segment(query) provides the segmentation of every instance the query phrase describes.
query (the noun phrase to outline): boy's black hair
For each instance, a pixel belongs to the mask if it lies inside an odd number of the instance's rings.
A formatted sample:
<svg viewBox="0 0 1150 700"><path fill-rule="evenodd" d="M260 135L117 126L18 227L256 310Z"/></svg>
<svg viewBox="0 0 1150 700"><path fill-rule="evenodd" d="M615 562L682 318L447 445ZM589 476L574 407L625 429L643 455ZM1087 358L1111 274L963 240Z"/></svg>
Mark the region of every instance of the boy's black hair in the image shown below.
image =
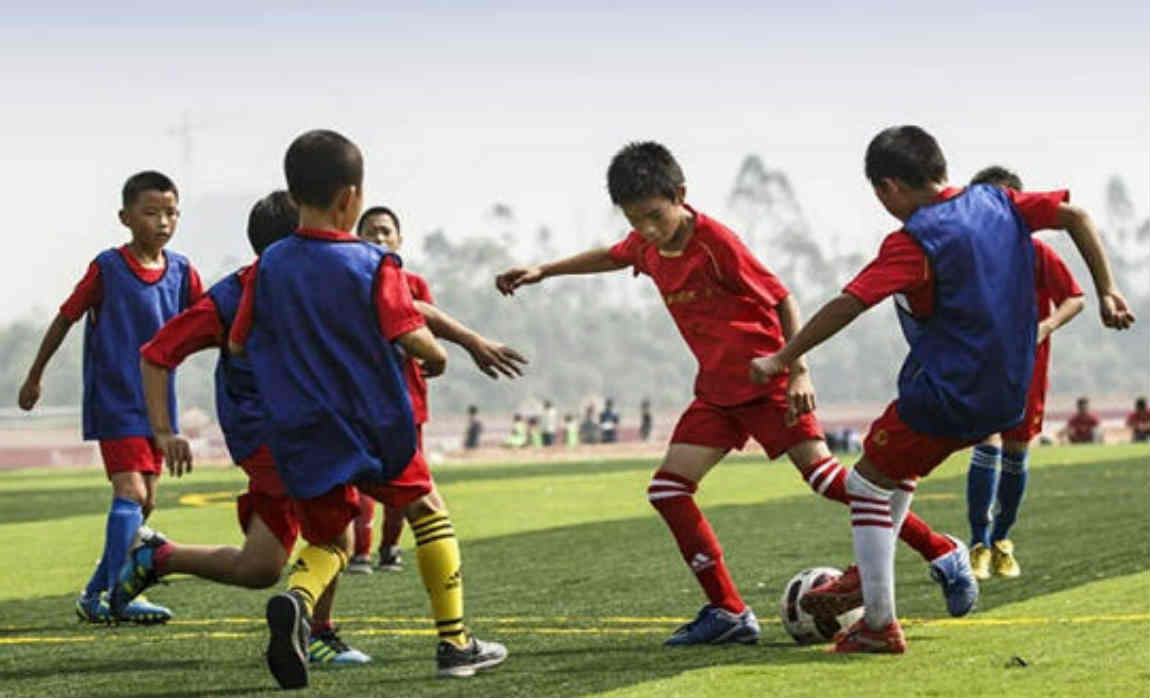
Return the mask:
<svg viewBox="0 0 1150 700"><path fill-rule="evenodd" d="M373 206L364 211L359 220L357 226L357 235L361 233L365 225L369 218L382 214L388 215L395 223L397 232L401 232L401 225L398 217L393 210L385 206Z"/></svg>
<svg viewBox="0 0 1150 700"><path fill-rule="evenodd" d="M156 190L162 192L171 192L175 194L177 201L179 197L179 192L173 181L165 175L157 171L148 170L139 172L129 177L125 182L122 189L122 207L128 207L132 205L143 191Z"/></svg>
<svg viewBox="0 0 1150 700"><path fill-rule="evenodd" d="M935 138L918 126L904 125L887 128L874 137L868 146L865 158L865 174L872 184L876 185L885 178L900 179L912 188L922 188L928 184L945 182L947 178L947 163Z"/></svg>
<svg viewBox="0 0 1150 700"><path fill-rule="evenodd" d="M1002 187L1007 187L1020 192L1023 188L1023 184L1018 174L1002 166L996 165L992 165L981 170L971 179L971 185L980 184L990 184Z"/></svg>
<svg viewBox="0 0 1150 700"><path fill-rule="evenodd" d="M674 200L678 188L684 184L685 179L681 168L667 148L659 143L648 141L629 143L614 156L609 166L607 174L609 196L613 204L621 206L652 197L659 196Z"/></svg>
<svg viewBox="0 0 1150 700"><path fill-rule="evenodd" d="M1145 409L1147 405L1147 401L1146 397L1140 397L1136 399L1136 408Z"/></svg>
<svg viewBox="0 0 1150 700"><path fill-rule="evenodd" d="M285 156L284 167L289 191L297 204L323 208L331 207L339 189L350 186L361 187L363 179L363 157L358 147L344 136L329 130L312 130L301 135L292 142Z"/></svg>
<svg viewBox="0 0 1150 700"><path fill-rule="evenodd" d="M293 233L299 227L299 212L286 190L276 190L255 203L250 212L247 229L248 238L256 255L261 255L269 245Z"/></svg>
<svg viewBox="0 0 1150 700"><path fill-rule="evenodd" d="M1082 396L1083 397L1079 397L1076 401L1076 403L1088 403L1089 401L1088 397Z"/></svg>

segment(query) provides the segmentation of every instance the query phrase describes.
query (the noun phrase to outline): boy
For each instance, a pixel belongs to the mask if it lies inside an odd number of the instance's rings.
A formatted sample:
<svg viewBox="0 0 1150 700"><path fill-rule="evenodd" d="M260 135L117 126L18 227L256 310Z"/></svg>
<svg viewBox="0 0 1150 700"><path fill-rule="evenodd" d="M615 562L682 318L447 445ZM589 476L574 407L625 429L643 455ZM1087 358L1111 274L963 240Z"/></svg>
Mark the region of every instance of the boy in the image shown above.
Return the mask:
<svg viewBox="0 0 1150 700"><path fill-rule="evenodd" d="M507 296L517 288L555 275L603 272L629 267L651 276L700 367L695 384L696 399L678 421L662 464L652 476L647 497L666 523L709 601L692 621L676 630L665 644L676 645L757 641L760 635L758 620L742 599L727 568L716 535L692 497L702 479L731 449L741 449L752 436L773 460L785 452L815 492L844 503L846 472L828 450L817 420L813 414L814 391L804 362L765 385L751 383L745 369L754 356L776 351L798 326L798 306L778 279L765 269L728 228L685 204L684 174L669 151L659 143L647 142L627 145L615 156L608 170L608 188L612 201L621 208L634 229L621 243L541 266L508 270L496 278L496 287ZM941 581L951 615L963 615L973 606L978 586L970 574L965 548L955 539L933 533L920 519L912 518L903 535L931 564L932 573Z"/></svg>
<svg viewBox="0 0 1150 700"><path fill-rule="evenodd" d="M247 265L212 286L203 298L167 323L141 350L141 371L148 413L157 446L164 454L171 473L177 477L192 469L191 453L187 440L175 432L167 409L168 375L190 354L209 347L221 348L215 374L217 413L233 463L242 467L249 478L248 490L237 501L237 515L246 539L242 548L177 544L160 537L148 538L130 553L111 598L112 615L116 615L130 599L169 574L185 573L226 584L263 589L275 584L290 556L301 529L292 503L278 475L267 445L264 411L249 361L228 354L224 348L230 324L236 315L244 281L252 268ZM334 579L317 601L307 649L312 663L361 664L370 662L370 657L346 644L338 635L330 617L336 584ZM300 215L285 190L279 190L256 202L249 215L247 235L257 257L268 245L293 233Z"/></svg>
<svg viewBox="0 0 1150 700"><path fill-rule="evenodd" d="M1134 411L1128 415L1125 424L1132 432L1131 438L1133 442L1145 442L1150 441L1150 409L1147 408L1147 400L1144 396L1136 399Z"/></svg>
<svg viewBox="0 0 1150 700"><path fill-rule="evenodd" d="M1055 227L1067 229L1088 263L1098 291L1104 325L1126 329L1135 320L1113 282L1098 235L1086 213L1065 203L1066 192L1027 194L980 184L964 190L947 186L946 161L935 139L917 126L898 126L884 130L871 141L866 154L866 173L881 204L905 226L885 239L879 254L837 298L823 306L779 352L752 361L751 376L758 381L771 381L878 301L895 293L899 318L911 350L899 376L899 397L871 427L862 456L847 481L858 575L841 577L809 592L800 602L808 612L835 613L863 598L865 617L838 637L833 652L903 653L907 645L894 611L893 533L902 525L918 478L924 476L953 452L1017 424L1023 417L1034 361L1037 327L1031 230Z"/></svg>
<svg viewBox="0 0 1150 700"><path fill-rule="evenodd" d="M363 158L357 146L333 131L317 130L301 134L288 149L284 164L289 193L300 208L300 226L294 235L267 248L248 280L229 337L229 352L248 353L266 409L269 445L285 487L296 502L302 533L309 544L301 552L289 578L289 591L270 598L266 613L270 636L266 657L273 676L284 689L307 686L307 621L321 592L348 563L347 527L359 513L357 488L375 498L404 509L415 536L420 573L429 595L440 641L435 655L440 676L466 677L506 659L504 646L476 639L463 624L462 583L458 542L443 503L435 494L426 464L417 450L416 430L395 344L421 361L425 377L443 373L447 357L413 304L397 256L351 235L362 207Z"/></svg>
<svg viewBox="0 0 1150 700"><path fill-rule="evenodd" d="M138 349L167 321L201 297L203 284L185 256L163 249L173 236L179 217L179 196L175 184L160 172L144 171L131 176L123 185L120 221L131 232L131 242L98 254L48 329L19 394L19 407L30 411L39 399L42 372L73 324L86 313L84 346L83 439L98 440L106 474L112 485L113 497L106 524L104 549L96 569L75 606L79 619L91 622L110 622L108 598L135 535L154 507L156 483L162 471L162 455L153 440L144 405L139 368ZM122 619L145 624L166 622L171 616L169 609L138 599L122 611ZM177 415L173 376L169 390L171 416Z"/></svg>
<svg viewBox="0 0 1150 700"><path fill-rule="evenodd" d="M1037 353L1028 392L1025 417L1020 424L1001 434L991 435L973 449L967 482L968 517L971 528L971 558L974 575L981 580L989 579L992 573L1004 577L1020 576L1020 567L1013 554L1014 546L1007 536L1016 519L1025 491L1028 475L1028 450L1030 441L1042 431L1050 361L1050 335L1077 315L1084 307L1083 293L1066 264L1050 246L1034 237L1036 291L1038 303ZM987 184L1022 192L1023 186L1017 174L1001 166L991 166L976 174L970 185ZM1000 454L1002 462L1001 478L997 469ZM999 504L997 513L992 515L995 501ZM993 533L989 526L993 516Z"/></svg>
<svg viewBox="0 0 1150 700"><path fill-rule="evenodd" d="M433 333L437 336L458 344L470 353L478 368L492 378L497 378L499 372L511 379L522 375L519 363L527 362L518 352L499 343L488 340L435 307L428 283L419 275L403 269L403 277L409 288L416 307L424 314ZM399 219L393 210L385 206L376 206L364 211L357 226L357 236L398 254L403 241ZM401 509L384 504L385 515L379 551L379 568L383 571L402 571L402 561L398 541L403 525L403 513ZM404 373L412 405L417 432L418 449L422 452L422 427L429 417L427 383L417 359L409 357L404 361ZM347 570L352 573L371 573L370 554L375 499L360 500L361 512L355 523L355 555Z"/></svg>
<svg viewBox="0 0 1150 700"><path fill-rule="evenodd" d="M1065 435L1068 442L1072 444L1084 444L1101 442L1101 437L1099 427L1101 423L1097 415L1090 410L1088 397L1079 397L1076 402L1076 411L1068 420L1062 431Z"/></svg>

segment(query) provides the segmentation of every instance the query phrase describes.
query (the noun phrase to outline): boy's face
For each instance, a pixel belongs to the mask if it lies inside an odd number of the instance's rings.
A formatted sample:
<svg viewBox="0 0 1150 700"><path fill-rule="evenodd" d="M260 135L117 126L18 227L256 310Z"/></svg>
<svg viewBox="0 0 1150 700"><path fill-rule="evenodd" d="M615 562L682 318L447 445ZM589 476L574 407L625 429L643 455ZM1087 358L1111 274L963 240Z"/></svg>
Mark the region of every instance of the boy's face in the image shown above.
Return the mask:
<svg viewBox="0 0 1150 700"><path fill-rule="evenodd" d="M1085 413L1088 411L1089 407L1088 401L1081 400L1077 402L1077 409L1079 413Z"/></svg>
<svg viewBox="0 0 1150 700"><path fill-rule="evenodd" d="M365 222L359 237L378 245L382 245L394 252L398 252L402 243L402 237L397 224L391 216L382 212L369 217Z"/></svg>
<svg viewBox="0 0 1150 700"><path fill-rule="evenodd" d="M630 225L646 240L662 249L674 243L684 224L683 204L686 190L680 186L675 198L671 199L661 196L655 196L622 205L621 208Z"/></svg>
<svg viewBox="0 0 1150 700"><path fill-rule="evenodd" d="M914 212L917 208L918 204L910 194L910 188L900 180L891 178L884 178L878 184L872 183L875 194L887 211L896 218L905 222Z"/></svg>
<svg viewBox="0 0 1150 700"><path fill-rule="evenodd" d="M148 248L157 250L163 248L174 234L179 217L178 199L176 193L171 191L145 190L139 194L131 204L120 210L119 217L122 224L131 230L133 242Z"/></svg>

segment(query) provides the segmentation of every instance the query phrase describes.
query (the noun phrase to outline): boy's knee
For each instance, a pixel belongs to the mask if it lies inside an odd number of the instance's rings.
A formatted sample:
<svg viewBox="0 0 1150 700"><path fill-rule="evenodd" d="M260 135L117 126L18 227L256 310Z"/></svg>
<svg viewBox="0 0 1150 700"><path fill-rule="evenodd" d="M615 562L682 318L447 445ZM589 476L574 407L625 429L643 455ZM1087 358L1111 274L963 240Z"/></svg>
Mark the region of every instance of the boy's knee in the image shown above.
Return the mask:
<svg viewBox="0 0 1150 700"><path fill-rule="evenodd" d="M439 496L437 492L433 491L408 504L404 509L404 515L408 521L413 522L431 515L445 511L445 505L443 501Z"/></svg>
<svg viewBox="0 0 1150 700"><path fill-rule="evenodd" d="M283 567L278 566L273 562L259 562L246 567L243 571L242 577L245 586L255 589L262 589L272 587L279 581Z"/></svg>

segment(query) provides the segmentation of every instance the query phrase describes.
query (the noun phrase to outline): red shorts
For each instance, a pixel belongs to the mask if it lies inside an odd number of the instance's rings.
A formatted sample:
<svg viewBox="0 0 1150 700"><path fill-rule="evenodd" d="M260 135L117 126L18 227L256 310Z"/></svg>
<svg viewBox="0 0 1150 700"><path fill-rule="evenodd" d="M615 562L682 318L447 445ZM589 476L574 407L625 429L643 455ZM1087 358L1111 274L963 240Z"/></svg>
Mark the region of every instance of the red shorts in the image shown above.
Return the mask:
<svg viewBox="0 0 1150 700"><path fill-rule="evenodd" d="M402 509L423 496L433 491L434 485L428 466L421 451L417 451L406 469L392 481L382 484L358 484L359 490L377 500L387 507Z"/></svg>
<svg viewBox="0 0 1150 700"><path fill-rule="evenodd" d="M333 488L325 494L311 499L293 500L294 512L298 520L301 533L305 540L311 544L326 545L336 542L360 513L359 494L354 485L343 484Z"/></svg>
<svg viewBox="0 0 1150 700"><path fill-rule="evenodd" d="M99 446L106 473L110 478L112 474L130 472L146 474L162 475L163 455L151 439L140 435L120 438L99 440Z"/></svg>
<svg viewBox="0 0 1150 700"><path fill-rule="evenodd" d="M248 491L237 499L237 514L242 530L247 534L252 515L258 515L284 548L290 554L300 533L300 525L293 504L275 468L274 460L266 445L262 447L239 464L249 478Z"/></svg>
<svg viewBox="0 0 1150 700"><path fill-rule="evenodd" d="M722 449L742 449L751 436L765 449L769 458L774 459L798 443L808 440L823 440L824 436L814 412L800 415L794 423L788 426L785 419L787 404L785 398L772 397L730 407L720 406L695 399L680 418L671 437L671 443L682 443Z"/></svg>
<svg viewBox="0 0 1150 700"><path fill-rule="evenodd" d="M1009 430L1002 433L1003 441L1028 442L1042 432L1045 400L1049 384L1048 372L1049 366L1049 353L1040 353L1037 358L1030 386L1028 390L1026 412L1023 420L1020 424Z"/></svg>
<svg viewBox="0 0 1150 700"><path fill-rule="evenodd" d="M926 476L952 453L981 441L931 436L914 430L904 423L897 413L896 402L891 402L882 415L872 424L864 442L864 454L881 472L892 479L901 480Z"/></svg>

